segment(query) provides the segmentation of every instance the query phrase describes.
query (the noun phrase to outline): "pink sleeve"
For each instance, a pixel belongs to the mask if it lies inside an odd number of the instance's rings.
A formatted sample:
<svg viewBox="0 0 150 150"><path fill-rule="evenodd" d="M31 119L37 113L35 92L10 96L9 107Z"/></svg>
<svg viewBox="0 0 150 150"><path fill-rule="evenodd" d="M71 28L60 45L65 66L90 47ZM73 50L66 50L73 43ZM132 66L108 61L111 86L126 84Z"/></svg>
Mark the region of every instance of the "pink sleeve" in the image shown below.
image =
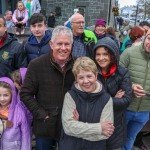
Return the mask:
<svg viewBox="0 0 150 150"><path fill-rule="evenodd" d="M25 9L24 16L24 18L22 22L25 24L28 20L28 11L29 10Z"/></svg>
<svg viewBox="0 0 150 150"><path fill-rule="evenodd" d="M18 21L16 17L16 9L13 14L12 19L13 23L19 22Z"/></svg>

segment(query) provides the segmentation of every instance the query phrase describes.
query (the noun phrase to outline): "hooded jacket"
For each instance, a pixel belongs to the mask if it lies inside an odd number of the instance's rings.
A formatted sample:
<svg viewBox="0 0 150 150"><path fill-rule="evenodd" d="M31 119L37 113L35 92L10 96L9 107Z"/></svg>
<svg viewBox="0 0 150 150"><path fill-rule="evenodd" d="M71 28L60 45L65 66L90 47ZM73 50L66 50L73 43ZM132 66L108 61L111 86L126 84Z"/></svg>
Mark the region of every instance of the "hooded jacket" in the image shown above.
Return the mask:
<svg viewBox="0 0 150 150"><path fill-rule="evenodd" d="M20 68L21 67L26 67L27 65L27 63L26 56L21 46L21 44L17 42L17 40L14 36L7 33L6 33L7 35L5 40L2 46L0 46L0 77L4 77L9 76L9 73L15 70Z"/></svg>
<svg viewBox="0 0 150 150"><path fill-rule="evenodd" d="M51 35L52 35L51 31L47 30L45 31L45 35L39 44L35 36L32 33L30 36L24 47L25 47L25 51L27 55L27 59L28 65L31 60L36 58L40 56L49 52L50 52L50 47L49 42L51 39Z"/></svg>
<svg viewBox="0 0 150 150"><path fill-rule="evenodd" d="M31 113L30 112L24 104L20 99L20 91L18 91L17 97L18 103L20 103L26 112L28 121L31 126L32 120L33 118ZM19 69L20 71L22 82L22 86L23 84L25 79L26 71L27 73L27 68L21 68Z"/></svg>
<svg viewBox="0 0 150 150"><path fill-rule="evenodd" d="M1 150L31 150L31 137L30 133L29 124L27 120L26 114L23 108L17 101L17 97L16 90L13 83L9 78L5 77L1 78L0 77L0 81L3 81L11 85L12 91L12 98L11 102L9 106L9 110L8 119L9 120L13 122L13 127L9 128L6 129L3 134L1 140Z"/></svg>
<svg viewBox="0 0 150 150"><path fill-rule="evenodd" d="M99 66L97 65L99 70L98 79L99 80L103 83L105 90L109 93L113 100L114 112L114 122L115 130L112 136L108 139L107 144L107 149L109 150L116 149L122 147L123 143L125 142L126 134L125 112L131 101L132 90L131 83L128 71L124 68L119 65L119 50L116 44L113 40L108 37L106 37L98 41L94 48L95 55L96 53L97 48L102 47L106 47L110 52L110 54L115 56L116 60L117 67L115 72L109 77L105 79L104 78L101 73L101 70ZM120 90L121 88L124 92L125 90L125 95L121 98L115 98L116 93Z"/></svg>

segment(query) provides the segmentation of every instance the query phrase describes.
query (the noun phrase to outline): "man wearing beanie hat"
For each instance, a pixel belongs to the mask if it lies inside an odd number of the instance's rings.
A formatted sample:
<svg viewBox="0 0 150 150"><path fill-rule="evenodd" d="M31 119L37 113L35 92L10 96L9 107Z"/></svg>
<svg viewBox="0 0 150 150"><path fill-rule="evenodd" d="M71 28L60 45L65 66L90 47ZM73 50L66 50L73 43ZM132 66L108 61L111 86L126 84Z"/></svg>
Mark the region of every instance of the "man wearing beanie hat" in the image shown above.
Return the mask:
<svg viewBox="0 0 150 150"><path fill-rule="evenodd" d="M95 35L97 38L99 40L106 36L106 21L103 19L98 19L95 24L95 30L94 31Z"/></svg>
<svg viewBox="0 0 150 150"><path fill-rule="evenodd" d="M149 119L150 105L150 95L149 97L150 89L150 69L149 65L150 59L150 31L149 29L142 44L138 46L134 46L127 49L122 54L120 58L120 64L128 69L131 77L132 83L133 96L132 101L128 108L126 112L127 134L127 139L125 145L123 146L123 150L131 150L133 146L133 144L137 135Z"/></svg>
<svg viewBox="0 0 150 150"><path fill-rule="evenodd" d="M92 50L94 46L97 41L97 40L93 32L88 30L84 30L84 26L85 22L84 18L81 14L78 13L74 14L71 18L70 22L71 22L72 31L74 40L73 42L72 55L74 59L77 59L78 57L85 56L92 58L93 58L93 54Z"/></svg>

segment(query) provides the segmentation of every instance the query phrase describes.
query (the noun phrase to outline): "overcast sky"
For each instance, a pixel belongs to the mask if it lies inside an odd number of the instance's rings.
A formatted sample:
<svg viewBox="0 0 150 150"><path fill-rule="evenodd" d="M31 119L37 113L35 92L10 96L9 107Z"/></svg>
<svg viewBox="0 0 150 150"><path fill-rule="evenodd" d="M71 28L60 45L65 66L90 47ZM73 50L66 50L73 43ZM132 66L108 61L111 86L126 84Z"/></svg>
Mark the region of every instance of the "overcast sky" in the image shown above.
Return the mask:
<svg viewBox="0 0 150 150"><path fill-rule="evenodd" d="M120 7L122 7L132 5L136 5L136 0L118 0L118 1L120 5Z"/></svg>

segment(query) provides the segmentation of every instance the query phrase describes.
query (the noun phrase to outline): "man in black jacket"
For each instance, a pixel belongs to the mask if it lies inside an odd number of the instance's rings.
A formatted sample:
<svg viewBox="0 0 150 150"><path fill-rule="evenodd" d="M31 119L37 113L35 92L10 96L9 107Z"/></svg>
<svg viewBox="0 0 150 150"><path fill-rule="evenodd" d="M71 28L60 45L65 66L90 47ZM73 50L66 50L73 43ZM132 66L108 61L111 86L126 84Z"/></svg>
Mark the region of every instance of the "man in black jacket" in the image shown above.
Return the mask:
<svg viewBox="0 0 150 150"><path fill-rule="evenodd" d="M33 131L36 137L36 146L37 150L50 150L57 139L59 139L61 127L61 112L64 96L66 92L70 89L74 81L74 77L72 71L73 61L71 55L70 56L73 40L73 36L71 31L69 28L62 26L58 26L53 30L52 37L50 43L52 50L50 53L41 56L37 58L30 62L26 75L24 84L21 90L21 99L33 115Z"/></svg>
<svg viewBox="0 0 150 150"><path fill-rule="evenodd" d="M26 55L25 54L23 50L21 45L14 36L7 33L7 30L5 18L2 16L0 16L0 77L9 76L9 73L15 70L20 68L21 67L26 67L27 65Z"/></svg>

